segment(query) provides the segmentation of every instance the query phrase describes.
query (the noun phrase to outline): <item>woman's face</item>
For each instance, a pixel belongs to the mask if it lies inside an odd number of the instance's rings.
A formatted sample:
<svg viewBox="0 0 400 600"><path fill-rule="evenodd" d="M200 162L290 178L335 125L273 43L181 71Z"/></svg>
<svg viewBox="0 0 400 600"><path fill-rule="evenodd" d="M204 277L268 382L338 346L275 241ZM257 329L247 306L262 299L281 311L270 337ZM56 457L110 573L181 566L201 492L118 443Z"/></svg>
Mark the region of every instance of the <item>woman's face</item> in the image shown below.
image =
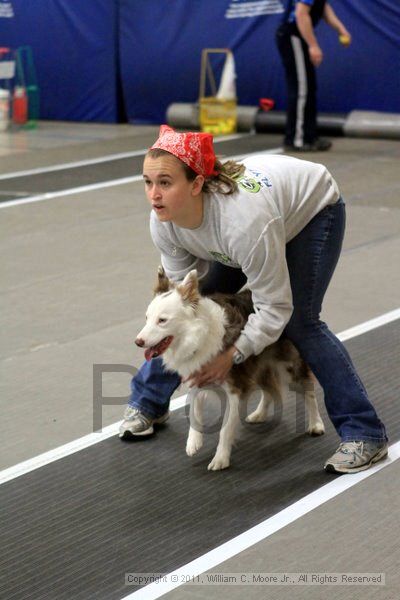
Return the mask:
<svg viewBox="0 0 400 600"><path fill-rule="evenodd" d="M143 168L143 174L146 195L159 220L163 222L171 221L180 227L193 228L198 227L202 221L202 186L205 179L199 175L193 182L187 179L181 161L172 155L166 154L156 158L146 155Z"/></svg>

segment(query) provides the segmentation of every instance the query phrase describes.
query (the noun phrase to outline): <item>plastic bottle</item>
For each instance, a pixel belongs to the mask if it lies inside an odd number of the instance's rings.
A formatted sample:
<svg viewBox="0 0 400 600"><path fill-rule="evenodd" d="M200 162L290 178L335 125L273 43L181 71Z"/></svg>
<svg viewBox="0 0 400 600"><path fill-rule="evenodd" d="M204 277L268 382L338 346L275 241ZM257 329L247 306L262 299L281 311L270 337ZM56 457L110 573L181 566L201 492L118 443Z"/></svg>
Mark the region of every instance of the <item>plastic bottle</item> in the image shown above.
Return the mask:
<svg viewBox="0 0 400 600"><path fill-rule="evenodd" d="M17 124L22 125L26 123L28 119L28 99L27 95L26 90L23 86L16 86L14 90L13 97L12 113L13 115L13 122Z"/></svg>
<svg viewBox="0 0 400 600"><path fill-rule="evenodd" d="M0 131L6 131L9 125L10 103L10 93L8 90L0 88Z"/></svg>

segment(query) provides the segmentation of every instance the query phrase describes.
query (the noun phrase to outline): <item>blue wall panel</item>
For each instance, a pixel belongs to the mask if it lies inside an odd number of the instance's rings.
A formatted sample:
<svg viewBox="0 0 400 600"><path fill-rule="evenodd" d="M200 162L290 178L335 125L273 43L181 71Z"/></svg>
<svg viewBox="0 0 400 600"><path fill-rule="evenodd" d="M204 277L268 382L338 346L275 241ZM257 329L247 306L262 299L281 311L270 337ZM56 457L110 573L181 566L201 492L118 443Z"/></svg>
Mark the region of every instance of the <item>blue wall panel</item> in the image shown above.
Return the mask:
<svg viewBox="0 0 400 600"><path fill-rule="evenodd" d="M117 0L12 0L8 2L0 1L0 6L6 4L13 9L14 17L2 18L0 13L0 45L14 47L30 45L33 51L41 94L41 118L63 120L115 122L117 118L116 83L117 9Z"/></svg>
<svg viewBox="0 0 400 600"><path fill-rule="evenodd" d="M281 80L281 69L277 62L278 56L273 43L274 32L282 15L276 14L263 17L225 19L226 10L232 2L225 0L164 0L121 0L120 21L120 49L123 89L129 119L136 122L143 120L158 122L165 119L165 110L171 102L194 102L198 99L201 55L202 48L229 48L234 52L238 75L237 86L241 105L257 103L259 97L270 96ZM275 2L279 9L281 3Z"/></svg>
<svg viewBox="0 0 400 600"><path fill-rule="evenodd" d="M353 37L353 44L348 48L341 48L338 44L335 32L322 22L317 31L325 54L325 59L319 70L319 105L321 110L347 112L354 109L393 112L400 112L400 3L389 0L331 0L331 3L340 19L345 23Z"/></svg>

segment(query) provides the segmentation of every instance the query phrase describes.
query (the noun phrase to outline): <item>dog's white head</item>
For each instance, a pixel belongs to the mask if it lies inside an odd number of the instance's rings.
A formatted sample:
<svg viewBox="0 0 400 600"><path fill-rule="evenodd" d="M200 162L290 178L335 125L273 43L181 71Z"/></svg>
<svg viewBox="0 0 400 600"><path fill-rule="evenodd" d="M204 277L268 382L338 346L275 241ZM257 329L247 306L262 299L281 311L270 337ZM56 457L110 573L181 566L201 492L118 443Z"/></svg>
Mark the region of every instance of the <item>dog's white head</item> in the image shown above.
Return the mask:
<svg viewBox="0 0 400 600"><path fill-rule="evenodd" d="M195 316L195 312L200 299L196 269L191 271L180 284L175 285L168 280L162 267L159 267L157 283L155 289L155 297L150 304L146 313L146 325L139 333L135 341L136 345L145 348L145 356L146 360L162 355L168 349L180 346L182 349L182 344L187 337Z"/></svg>

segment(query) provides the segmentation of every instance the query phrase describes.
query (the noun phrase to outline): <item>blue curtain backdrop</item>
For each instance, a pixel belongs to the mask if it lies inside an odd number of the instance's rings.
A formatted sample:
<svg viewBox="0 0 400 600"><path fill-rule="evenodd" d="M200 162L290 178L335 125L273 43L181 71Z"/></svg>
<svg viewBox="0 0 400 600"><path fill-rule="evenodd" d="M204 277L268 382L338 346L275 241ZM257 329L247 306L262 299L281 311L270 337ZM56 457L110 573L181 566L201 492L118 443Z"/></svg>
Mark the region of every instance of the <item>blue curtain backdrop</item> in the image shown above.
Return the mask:
<svg viewBox="0 0 400 600"><path fill-rule="evenodd" d="M166 109L172 102L194 102L198 99L201 49L229 47L234 53L236 62L238 99L240 104L256 105L261 96L275 99L277 109L285 109L286 95L282 66L275 46L274 33L280 21L286 0L98 0L94 1L48 0L0 0L0 46L32 45L34 53L42 99L41 117L49 119L116 122L123 117L122 98L128 120L137 123L159 123L165 120ZM322 22L316 31L325 55L324 62L318 70L319 111L348 112L354 109L400 112L400 3L389 0L331 0L332 5L353 36L353 44L347 49L339 45L336 33Z"/></svg>
<svg viewBox="0 0 400 600"><path fill-rule="evenodd" d="M237 87L239 104L257 105L260 97L270 97L276 100L276 109L284 109L286 101L285 83L279 55L275 46L274 33L282 17L282 5L286 5L286 0L188 0L122 0L120 17L121 27L120 43L122 79L128 118L133 122L160 122L164 120L166 109L171 102L195 102L198 97L201 49L207 47L229 47L234 53L237 70ZM353 44L348 48L339 45L336 33L322 21L318 27L317 34L325 54L325 60L318 70L318 103L320 111L335 112L348 112L354 109L400 112L400 3L389 0L331 0L332 6L353 35Z"/></svg>
<svg viewBox="0 0 400 600"><path fill-rule="evenodd" d="M237 89L240 104L258 104L258 99L264 96L277 97L277 92L282 90L284 84L282 70L274 42L274 34L282 15L282 3L274 0L270 2L252 2L252 5L269 5L270 10L279 11L268 15L227 17L228 11L240 3L226 0L166 0L122 0L120 16L120 50L122 81L128 117L133 122L159 122L164 120L166 108L173 102L194 102L198 99L201 57L202 48L229 48L234 52L237 74ZM242 2L244 9L250 2Z"/></svg>
<svg viewBox="0 0 400 600"><path fill-rule="evenodd" d="M0 46L18 47L28 45L32 47L40 90L41 106L40 114L43 119L85 121L117 122L117 29L118 25L117 0L0 0Z"/></svg>

